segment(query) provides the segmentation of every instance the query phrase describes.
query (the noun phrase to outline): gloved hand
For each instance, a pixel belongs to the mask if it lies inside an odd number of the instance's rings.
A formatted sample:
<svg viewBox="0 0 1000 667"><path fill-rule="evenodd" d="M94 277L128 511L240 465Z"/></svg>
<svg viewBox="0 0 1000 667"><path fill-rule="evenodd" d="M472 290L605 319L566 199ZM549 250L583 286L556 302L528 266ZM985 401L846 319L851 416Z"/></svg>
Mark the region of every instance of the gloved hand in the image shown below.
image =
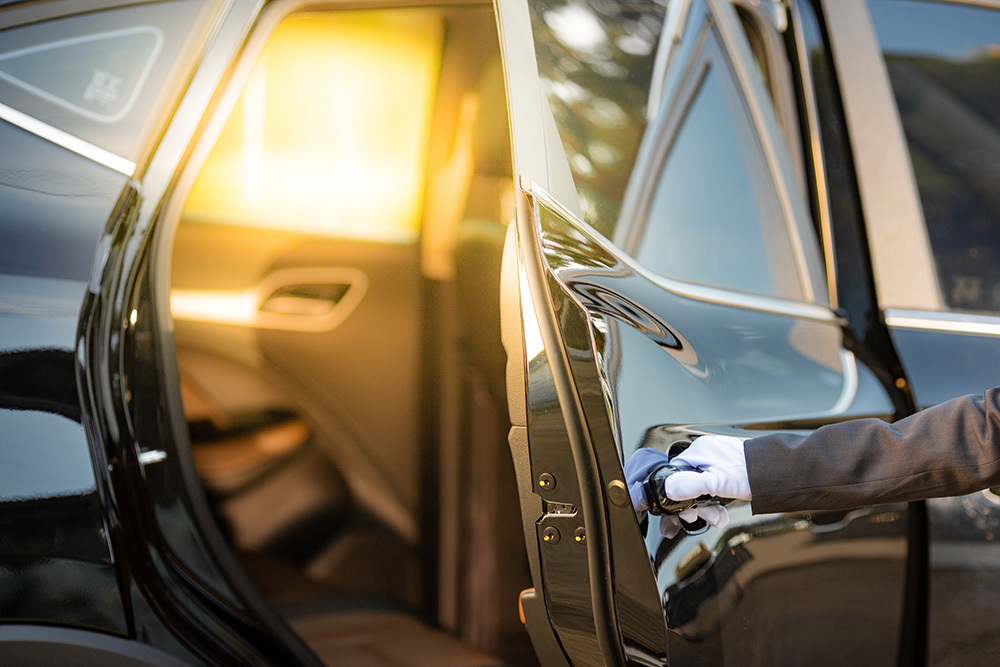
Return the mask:
<svg viewBox="0 0 1000 667"><path fill-rule="evenodd" d="M687 449L670 460L670 464L682 470L665 479L665 491L667 496L675 500L693 499L705 494L725 498L752 500L742 439L718 435L705 435L695 439Z"/></svg>
<svg viewBox="0 0 1000 667"><path fill-rule="evenodd" d="M648 501L642 483L650 473L661 466L669 464L684 469L692 467L685 462L679 462L677 457L670 459L663 453L651 448L641 448L630 457L624 467L626 479L632 503L639 521L646 517L648 506ZM728 523L728 514L725 508L719 505L708 505L685 510L677 515L667 514L661 515L659 519L660 532L667 539L674 537L682 528L681 520L689 524L701 518L712 526L723 527ZM675 473L670 477L674 477L682 473ZM697 497L700 493L686 498Z"/></svg>

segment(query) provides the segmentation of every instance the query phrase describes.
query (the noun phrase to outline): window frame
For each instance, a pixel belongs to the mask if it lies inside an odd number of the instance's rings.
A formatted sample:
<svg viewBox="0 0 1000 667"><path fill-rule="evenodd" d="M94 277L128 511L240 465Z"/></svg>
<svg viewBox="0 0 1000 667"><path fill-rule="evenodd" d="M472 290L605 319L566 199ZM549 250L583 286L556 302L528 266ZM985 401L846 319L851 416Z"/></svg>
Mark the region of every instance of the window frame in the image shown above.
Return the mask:
<svg viewBox="0 0 1000 667"><path fill-rule="evenodd" d="M921 154L932 161L936 151L938 159L967 165L963 167L953 166L957 190L948 187L949 192L962 192L958 201L967 203L984 184L969 172L977 171L976 165L967 163L965 157L975 144L988 154L996 154L996 142L990 140L995 133L996 124L970 110L964 112L972 115L956 125L961 128L968 122L970 129L978 127L990 135L976 142L964 129L949 138L957 143L952 147L946 135L929 143L916 131L902 102L908 95L900 81L892 78L890 83L897 106L908 156L914 171L914 180L921 203L925 227L942 301L941 312L956 317L972 316L1000 318L1000 306L987 307L981 304L962 304L956 296L956 279L973 276L977 271L964 272L958 266L953 253L960 249L963 255L972 249L975 233L968 220L934 214L934 189L920 177ZM898 3L900 9L925 14L924 21L936 14L941 19L966 21L977 14L984 18L988 14L994 23L1000 16L1000 3L927 1L911 1ZM893 78L900 75L893 70L899 57L908 60L907 49L886 45L884 27L876 19L879 7L890 7L897 4L867 1L883 62ZM948 81L943 78L935 84L943 88L944 99L934 94L934 105L947 105ZM924 116L938 126L942 118L938 113L944 110L937 106L935 111L925 111ZM945 229L955 236L949 241L933 237ZM999 249L981 236L979 245L994 250ZM986 42L967 42L968 47L976 44L985 47L989 42L989 36ZM926 109L924 101L916 101L916 109ZM965 89L965 96L977 96L977 92ZM998 264L989 261L989 271L995 271ZM988 278L983 286L989 291L991 282ZM937 56L939 62L946 62L947 56ZM945 152L940 152L946 144L950 148ZM925 57L936 58L929 52Z"/></svg>
<svg viewBox="0 0 1000 667"><path fill-rule="evenodd" d="M905 136L879 43L865 0L820 0L823 18L827 25L833 62L838 71L845 118L856 168L862 210L868 237L879 305L890 328L977 335L1000 336L1000 314L951 312L943 297ZM1000 3L995 0L937 0L943 4L955 4L1000 9ZM884 192L894 192L894 197L884 197Z"/></svg>
<svg viewBox="0 0 1000 667"><path fill-rule="evenodd" d="M721 286L709 286L678 279L666 278L688 292L710 290L714 295L713 300L742 305L753 303L753 308L786 312L790 303L816 305L828 310L830 287L826 280L821 249L787 142L735 8L728 0L700 0L705 6L703 22L696 26L691 25L695 12L690 3L682 3L678 18L668 16L660 46L667 54L661 56L651 94L650 111L658 107L657 119L647 134L613 242L631 255L641 238L645 219L659 182L659 177L684 116L689 97L683 93L705 61L701 34L695 47L681 50L681 36L694 30L713 30L722 54L722 65L728 68L746 109L748 121L759 144L784 222L782 227L791 246L803 299L791 300L777 296L747 293Z"/></svg>

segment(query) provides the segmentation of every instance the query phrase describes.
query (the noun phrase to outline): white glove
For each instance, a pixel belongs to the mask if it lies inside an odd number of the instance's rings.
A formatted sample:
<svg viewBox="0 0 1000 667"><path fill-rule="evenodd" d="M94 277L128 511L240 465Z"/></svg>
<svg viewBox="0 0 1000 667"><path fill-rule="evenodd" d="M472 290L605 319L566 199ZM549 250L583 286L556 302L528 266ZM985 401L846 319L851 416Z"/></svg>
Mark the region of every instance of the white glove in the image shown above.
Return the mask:
<svg viewBox="0 0 1000 667"><path fill-rule="evenodd" d="M751 494L742 439L718 435L705 435L695 439L687 449L670 460L670 464L684 471L672 474L665 481L665 494L673 500L684 500L706 495L743 500L751 500Z"/></svg>
<svg viewBox="0 0 1000 667"><path fill-rule="evenodd" d="M633 453L624 466L625 475L632 503L636 513L637 520L641 522L647 514L648 502L643 484L646 477L655 469L668 464L683 468L690 466L677 466L677 457L671 460L662 452L649 448L642 448ZM667 539L674 537L681 529L680 518L689 523L701 518L711 525L723 528L728 522L728 514L724 507L716 504L686 510L678 515L661 515L659 519L660 532ZM673 477L682 473L674 473Z"/></svg>

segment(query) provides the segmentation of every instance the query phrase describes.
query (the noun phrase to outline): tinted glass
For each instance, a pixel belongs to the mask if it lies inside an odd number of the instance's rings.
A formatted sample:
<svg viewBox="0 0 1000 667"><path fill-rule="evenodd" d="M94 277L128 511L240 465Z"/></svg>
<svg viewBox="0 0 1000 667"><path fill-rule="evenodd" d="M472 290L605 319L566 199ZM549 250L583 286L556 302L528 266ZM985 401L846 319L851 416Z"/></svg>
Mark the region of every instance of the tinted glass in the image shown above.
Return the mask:
<svg viewBox="0 0 1000 667"><path fill-rule="evenodd" d="M884 56L906 136L945 302L954 310L1000 312L1000 188L996 187L1000 176L1000 11L967 5L909 0L870 0L869 7Z"/></svg>
<svg viewBox="0 0 1000 667"><path fill-rule="evenodd" d="M72 16L0 31L0 100L6 105L121 156L134 160L141 149L144 126L163 101L172 68L202 6L199 0L172 1Z"/></svg>
<svg viewBox="0 0 1000 667"><path fill-rule="evenodd" d="M539 70L570 166L585 220L607 236L611 235L646 123L645 114L654 60L665 12L665 2L618 0L603 1L589 0L542 0L529 3Z"/></svg>
<svg viewBox="0 0 1000 667"><path fill-rule="evenodd" d="M738 290L796 299L803 298L793 255L769 171L740 94L714 37L710 37L702 55L697 58L685 104L680 104L682 119L667 121L678 128L660 140L670 144L644 224L642 237L633 254L643 265L666 276Z"/></svg>

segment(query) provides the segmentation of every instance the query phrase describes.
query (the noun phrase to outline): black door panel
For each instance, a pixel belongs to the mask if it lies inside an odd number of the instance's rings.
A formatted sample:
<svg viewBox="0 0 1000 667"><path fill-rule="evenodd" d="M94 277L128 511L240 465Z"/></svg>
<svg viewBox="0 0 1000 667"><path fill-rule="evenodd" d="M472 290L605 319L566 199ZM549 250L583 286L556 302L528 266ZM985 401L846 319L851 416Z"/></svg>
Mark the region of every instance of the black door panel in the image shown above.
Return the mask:
<svg viewBox="0 0 1000 667"><path fill-rule="evenodd" d="M745 307L723 293L671 284L646 272L537 190L522 193L518 239L540 333L549 325L552 337L541 336L545 351L527 355L528 437L537 494L545 501L537 524L542 574L549 615L571 662L582 664L608 657L607 637L620 636L621 659L643 665L677 657L692 664L794 664L807 658L840 665L869 659L875 664L893 663L901 624L907 550L907 507L894 506L828 516L801 514L752 516L748 502L733 505L728 527L670 540L661 537L654 518L638 530L622 477L622 462L639 446L654 446L664 451L672 442L711 432L750 437L778 424L817 424L854 415L884 415L892 406L871 373L842 348L841 323L818 307L785 302L748 299ZM589 549L571 551L563 541L582 526ZM559 469L554 485L541 485L542 473ZM615 629L602 638L602 621ZM589 598L579 582L590 578ZM542 262L538 272L528 269L531 261ZM837 585L849 576L856 586ZM602 619L598 606L610 602ZM583 619L593 619L593 636ZM596 590L611 583L611 592Z"/></svg>

